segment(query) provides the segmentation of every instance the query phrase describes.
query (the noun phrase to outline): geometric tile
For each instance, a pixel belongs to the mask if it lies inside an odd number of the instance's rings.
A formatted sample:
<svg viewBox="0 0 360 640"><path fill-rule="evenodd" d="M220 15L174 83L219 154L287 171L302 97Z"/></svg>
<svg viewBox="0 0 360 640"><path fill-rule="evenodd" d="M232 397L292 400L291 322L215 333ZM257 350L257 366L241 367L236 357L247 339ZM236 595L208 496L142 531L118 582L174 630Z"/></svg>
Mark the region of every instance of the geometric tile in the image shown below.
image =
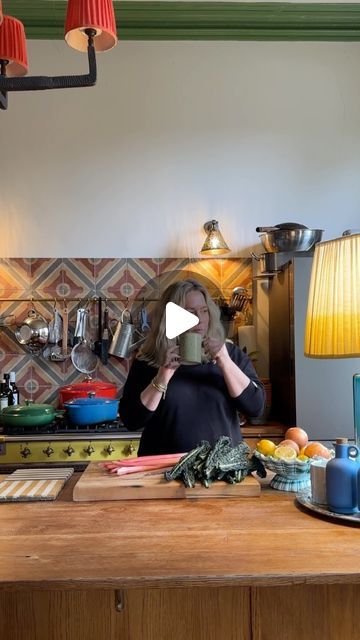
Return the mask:
<svg viewBox="0 0 360 640"><path fill-rule="evenodd" d="M34 387L31 392L31 398L34 402L39 403L52 404L55 408L59 407L59 387Z"/></svg>
<svg viewBox="0 0 360 640"><path fill-rule="evenodd" d="M20 344L16 339L13 330L7 327L0 329L0 360L4 354L26 357L29 353L26 347Z"/></svg>
<svg viewBox="0 0 360 640"><path fill-rule="evenodd" d="M222 262L222 268L221 285L222 289L231 289L238 286L249 288L252 288L252 258L242 258L240 259L224 259Z"/></svg>
<svg viewBox="0 0 360 640"><path fill-rule="evenodd" d="M95 286L96 295L101 296L106 299L123 299L127 297L125 288L126 284L126 259L114 258L104 259L94 260Z"/></svg>
<svg viewBox="0 0 360 640"><path fill-rule="evenodd" d="M139 259L127 259L126 278L126 294L130 299L134 298L148 300L157 300L159 297L159 286L158 277L159 265L157 260L147 258L143 258Z"/></svg>
<svg viewBox="0 0 360 640"><path fill-rule="evenodd" d="M74 298L84 298L93 297L95 294L95 272L93 262L87 259L81 259L64 259L62 267L62 293L63 297Z"/></svg>
<svg viewBox="0 0 360 640"><path fill-rule="evenodd" d="M62 259L60 258L53 259L47 258L31 259L31 281L32 295L36 298L64 298L62 284L63 286L63 280Z"/></svg>
<svg viewBox="0 0 360 640"><path fill-rule="evenodd" d="M42 358L37 358L33 357L32 363L31 376L35 379L38 386L49 388L55 385L62 386L64 379L64 371L62 366L63 362L56 362Z"/></svg>
<svg viewBox="0 0 360 640"><path fill-rule="evenodd" d="M162 295L165 290L169 285L179 281L184 280L191 276L188 266L189 264L189 260L185 258L166 258L162 259L159 259L159 285L160 295Z"/></svg>
<svg viewBox="0 0 360 640"><path fill-rule="evenodd" d="M31 266L29 260L9 258L10 259L0 259L0 297L3 299L9 298L13 299L14 298L18 299L22 298L29 297L30 293L30 286Z"/></svg>
<svg viewBox="0 0 360 640"><path fill-rule="evenodd" d="M221 297L221 278L222 260L211 258L209 259L198 259L190 261L188 267L191 277L197 280L207 289L211 296L215 298Z"/></svg>

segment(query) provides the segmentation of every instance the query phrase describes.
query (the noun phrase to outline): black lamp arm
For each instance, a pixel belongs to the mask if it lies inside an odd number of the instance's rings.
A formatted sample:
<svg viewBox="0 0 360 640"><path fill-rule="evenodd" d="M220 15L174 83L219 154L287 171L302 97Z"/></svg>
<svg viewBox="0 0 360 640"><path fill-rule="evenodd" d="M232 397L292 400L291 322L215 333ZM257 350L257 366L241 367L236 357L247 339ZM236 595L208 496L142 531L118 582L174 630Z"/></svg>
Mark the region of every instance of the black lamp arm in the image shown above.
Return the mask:
<svg viewBox="0 0 360 640"><path fill-rule="evenodd" d="M3 61L0 61L1 65L0 84L0 109L7 109L7 92L22 91L31 91L82 87L95 86L97 78L97 70L95 50L92 35L88 35L88 45L87 50L88 56L89 74L66 76L56 76L52 77L48 76L10 77L6 77L4 70L7 64Z"/></svg>

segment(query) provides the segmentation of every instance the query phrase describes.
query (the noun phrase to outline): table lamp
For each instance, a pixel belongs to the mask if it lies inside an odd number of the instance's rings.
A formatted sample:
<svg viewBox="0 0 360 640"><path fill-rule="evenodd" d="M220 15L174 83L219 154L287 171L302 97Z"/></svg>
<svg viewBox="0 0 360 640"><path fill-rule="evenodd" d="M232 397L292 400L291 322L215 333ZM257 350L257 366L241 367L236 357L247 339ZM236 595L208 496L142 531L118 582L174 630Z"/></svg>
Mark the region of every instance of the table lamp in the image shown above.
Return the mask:
<svg viewBox="0 0 360 640"><path fill-rule="evenodd" d="M305 345L304 352L305 356L313 358L339 358L360 357L360 230L353 233L349 230L344 232L342 237L319 243L315 247L310 283L305 331ZM357 446L360 446L360 374L354 374L353 379L353 393L355 438Z"/></svg>

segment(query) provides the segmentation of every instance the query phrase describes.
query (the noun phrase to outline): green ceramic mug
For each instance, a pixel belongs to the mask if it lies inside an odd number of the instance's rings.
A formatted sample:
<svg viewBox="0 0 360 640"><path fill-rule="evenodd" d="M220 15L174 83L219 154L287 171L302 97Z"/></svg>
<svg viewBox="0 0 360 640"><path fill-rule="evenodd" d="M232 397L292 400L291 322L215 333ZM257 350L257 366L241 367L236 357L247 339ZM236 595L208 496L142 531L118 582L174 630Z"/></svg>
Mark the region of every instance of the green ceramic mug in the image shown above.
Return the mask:
<svg viewBox="0 0 360 640"><path fill-rule="evenodd" d="M180 360L182 364L198 364L202 362L202 336L198 333L191 332L187 332L180 335L178 339L179 343L179 348Z"/></svg>

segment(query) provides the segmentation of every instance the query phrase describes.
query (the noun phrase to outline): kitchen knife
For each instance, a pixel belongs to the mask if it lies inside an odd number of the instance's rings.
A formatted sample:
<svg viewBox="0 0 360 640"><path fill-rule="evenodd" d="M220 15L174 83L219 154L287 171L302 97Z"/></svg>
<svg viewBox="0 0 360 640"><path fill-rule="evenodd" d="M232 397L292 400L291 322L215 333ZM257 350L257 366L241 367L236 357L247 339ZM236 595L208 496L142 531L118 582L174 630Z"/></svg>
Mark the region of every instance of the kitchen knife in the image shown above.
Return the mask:
<svg viewBox="0 0 360 640"><path fill-rule="evenodd" d="M107 306L105 306L103 324L103 328L101 344L101 362L106 365L108 362L109 338L108 315L109 311Z"/></svg>
<svg viewBox="0 0 360 640"><path fill-rule="evenodd" d="M99 356L101 359L102 349L102 333L103 335L102 326L102 300L101 296L99 296L98 301L98 339L95 341L94 346L94 350L95 354Z"/></svg>

